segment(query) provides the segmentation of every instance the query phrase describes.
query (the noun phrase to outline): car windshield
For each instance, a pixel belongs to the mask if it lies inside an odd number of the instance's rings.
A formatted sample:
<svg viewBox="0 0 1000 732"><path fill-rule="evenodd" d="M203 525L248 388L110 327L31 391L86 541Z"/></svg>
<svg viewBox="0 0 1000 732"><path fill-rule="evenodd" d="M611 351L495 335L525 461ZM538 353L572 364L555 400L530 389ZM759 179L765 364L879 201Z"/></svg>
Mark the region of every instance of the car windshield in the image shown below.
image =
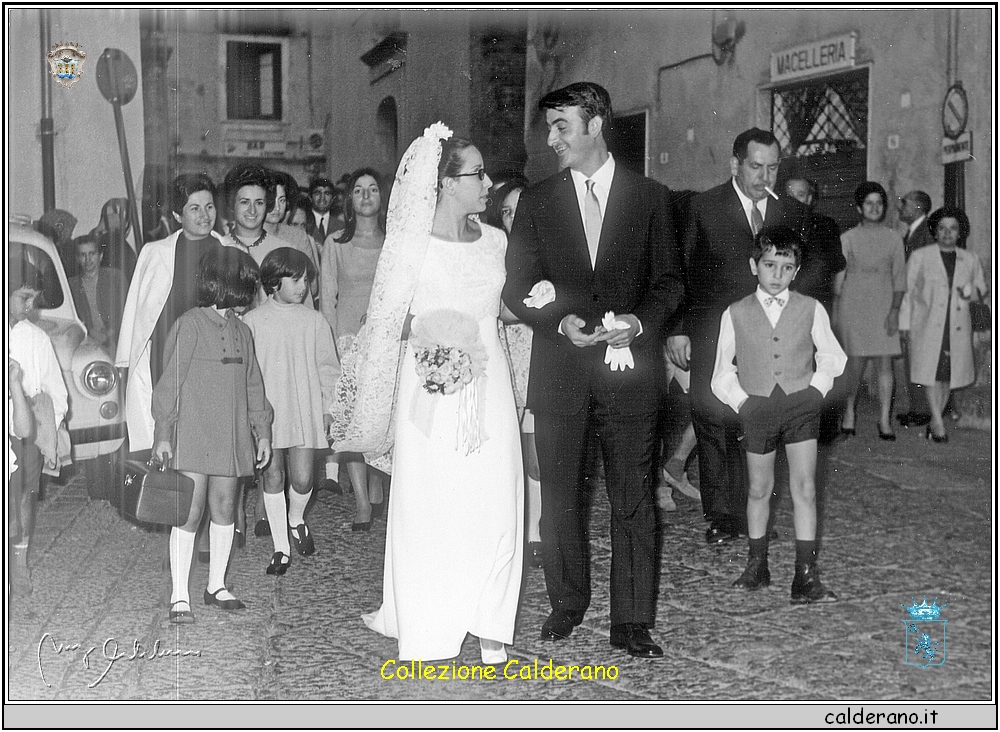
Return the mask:
<svg viewBox="0 0 1000 732"><path fill-rule="evenodd" d="M31 264L41 272L43 283L42 293L36 301L36 310L58 308L63 304L65 296L60 283L56 267L51 258L41 249L33 245L19 242L10 241L8 251L8 272L21 271L25 262Z"/></svg>

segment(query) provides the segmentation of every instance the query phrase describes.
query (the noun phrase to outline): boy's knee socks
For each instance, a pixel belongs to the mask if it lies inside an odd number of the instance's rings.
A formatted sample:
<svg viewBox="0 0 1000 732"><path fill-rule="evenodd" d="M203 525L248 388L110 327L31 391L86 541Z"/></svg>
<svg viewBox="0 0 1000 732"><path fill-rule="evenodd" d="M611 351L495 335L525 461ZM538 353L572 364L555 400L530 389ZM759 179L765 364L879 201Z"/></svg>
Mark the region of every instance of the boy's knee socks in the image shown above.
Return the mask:
<svg viewBox="0 0 1000 732"><path fill-rule="evenodd" d="M796 565L802 565L813 564L816 560L816 540L802 540L796 539Z"/></svg>
<svg viewBox="0 0 1000 732"><path fill-rule="evenodd" d="M769 540L767 533L765 536L757 539L751 538L749 540L749 555L751 559L767 559Z"/></svg>

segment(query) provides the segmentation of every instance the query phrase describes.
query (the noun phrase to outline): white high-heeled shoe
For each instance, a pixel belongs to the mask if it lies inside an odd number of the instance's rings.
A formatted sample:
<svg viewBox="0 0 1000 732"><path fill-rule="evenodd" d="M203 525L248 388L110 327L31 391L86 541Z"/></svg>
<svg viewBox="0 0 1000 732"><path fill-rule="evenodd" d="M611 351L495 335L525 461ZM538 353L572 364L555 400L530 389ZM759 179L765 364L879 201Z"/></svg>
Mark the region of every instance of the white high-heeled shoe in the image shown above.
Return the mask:
<svg viewBox="0 0 1000 732"><path fill-rule="evenodd" d="M494 665L504 663L508 660L506 649L504 643L488 639L480 638L481 652L482 661L486 665Z"/></svg>

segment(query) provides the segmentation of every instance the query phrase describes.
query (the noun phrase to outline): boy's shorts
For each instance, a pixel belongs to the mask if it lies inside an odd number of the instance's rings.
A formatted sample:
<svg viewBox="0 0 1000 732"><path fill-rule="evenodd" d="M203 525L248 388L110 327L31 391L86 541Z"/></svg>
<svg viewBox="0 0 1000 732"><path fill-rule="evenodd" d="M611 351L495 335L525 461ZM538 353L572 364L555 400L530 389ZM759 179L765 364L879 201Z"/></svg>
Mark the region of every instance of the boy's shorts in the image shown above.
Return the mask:
<svg viewBox="0 0 1000 732"><path fill-rule="evenodd" d="M818 439L820 431L820 412L824 396L815 388L810 386L803 390L787 395L777 384L769 397L749 396L738 413L742 429L741 444L746 452L757 454L767 454L775 451L779 444L789 444Z"/></svg>

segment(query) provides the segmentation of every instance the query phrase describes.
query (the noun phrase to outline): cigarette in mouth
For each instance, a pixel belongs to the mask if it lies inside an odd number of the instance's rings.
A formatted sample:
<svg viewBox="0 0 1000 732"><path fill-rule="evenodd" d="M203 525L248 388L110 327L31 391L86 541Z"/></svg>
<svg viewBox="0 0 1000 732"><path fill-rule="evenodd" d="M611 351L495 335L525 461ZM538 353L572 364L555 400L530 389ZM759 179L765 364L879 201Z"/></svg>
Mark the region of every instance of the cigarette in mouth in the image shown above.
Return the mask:
<svg viewBox="0 0 1000 732"><path fill-rule="evenodd" d="M766 192L772 197L776 200L780 200L779 199L776 193L770 188L766 186L764 186Z"/></svg>

